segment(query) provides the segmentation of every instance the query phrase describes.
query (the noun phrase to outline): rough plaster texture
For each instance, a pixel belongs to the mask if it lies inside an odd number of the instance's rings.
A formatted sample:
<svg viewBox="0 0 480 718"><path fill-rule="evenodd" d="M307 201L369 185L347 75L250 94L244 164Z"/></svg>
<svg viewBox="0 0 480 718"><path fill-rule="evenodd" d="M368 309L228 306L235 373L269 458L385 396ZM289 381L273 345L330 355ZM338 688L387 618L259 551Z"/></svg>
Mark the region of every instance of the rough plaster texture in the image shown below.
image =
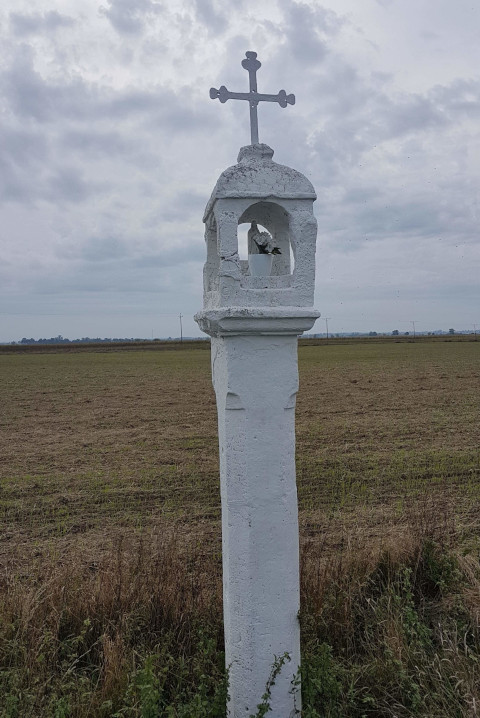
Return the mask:
<svg viewBox="0 0 480 718"><path fill-rule="evenodd" d="M297 171L272 161L273 150L266 145L260 144L241 148L236 165L227 169L220 177L205 210L204 221L206 225L207 261L204 268L205 308L228 306L313 306L317 224L313 212L313 203L316 197L313 187L307 178ZM255 220L269 231L282 254L274 256L272 276L266 278L250 277L247 262L241 262L238 253L238 225ZM290 247L294 258L294 267L290 267Z"/></svg>
<svg viewBox="0 0 480 718"><path fill-rule="evenodd" d="M273 151L265 145L255 145L241 149L238 164L222 173L205 211L207 258L204 271L204 310L195 316L200 328L212 337L212 372L217 401L219 434L222 513L223 574L226 662L230 672L229 718L248 718L260 703L276 658L288 653L291 660L284 665L272 689L272 718L289 718L300 713L300 694L292 692L292 680L300 663L298 517L295 468L295 399L298 388L297 336L312 327L319 314L313 307L316 229L312 206L315 196L312 185L302 174L272 162ZM254 220L268 229L283 252L275 258L271 277L249 277L247 263L238 260L237 224ZM295 267L290 267L290 246L293 250Z"/></svg>
<svg viewBox="0 0 480 718"><path fill-rule="evenodd" d="M297 340L295 336L261 336L247 335L212 338L212 370L217 400L219 433L223 539L223 570L226 665L230 667L230 717L246 718L256 711L276 658L288 652L291 659L283 668L272 691L272 716L288 718L294 709L291 681L300 664L298 527L295 470L295 399L298 386L297 361Z"/></svg>

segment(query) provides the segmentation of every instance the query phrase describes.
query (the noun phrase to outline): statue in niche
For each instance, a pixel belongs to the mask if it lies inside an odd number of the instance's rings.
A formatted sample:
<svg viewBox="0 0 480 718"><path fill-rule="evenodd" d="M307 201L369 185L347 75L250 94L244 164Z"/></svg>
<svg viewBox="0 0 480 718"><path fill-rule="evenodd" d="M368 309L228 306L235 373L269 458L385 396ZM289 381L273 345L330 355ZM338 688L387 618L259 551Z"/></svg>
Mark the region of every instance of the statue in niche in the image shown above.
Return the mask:
<svg viewBox="0 0 480 718"><path fill-rule="evenodd" d="M266 231L259 231L256 220L252 220L250 229L248 231L248 239L250 251L252 253L252 248L256 247L258 251L257 254L269 254L267 255L281 254L281 251L275 243L273 237Z"/></svg>

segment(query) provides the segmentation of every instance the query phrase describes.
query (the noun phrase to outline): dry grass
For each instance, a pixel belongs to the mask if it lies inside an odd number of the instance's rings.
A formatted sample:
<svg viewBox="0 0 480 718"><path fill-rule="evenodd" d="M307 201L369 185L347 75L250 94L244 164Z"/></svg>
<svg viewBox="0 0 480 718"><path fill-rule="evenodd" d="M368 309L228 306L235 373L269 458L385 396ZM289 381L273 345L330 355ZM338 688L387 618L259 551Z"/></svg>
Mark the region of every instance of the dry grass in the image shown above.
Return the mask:
<svg viewBox="0 0 480 718"><path fill-rule="evenodd" d="M120 531L106 538L100 560L87 565L81 552L45 557L21 577L8 568L1 576L0 623L0 690L6 701L0 708L2 718L119 716L189 718L224 717L225 677L223 672L220 558L205 550L203 541L186 545L179 531L166 524L158 532L134 539ZM425 513L412 514L401 540L374 546L367 543L344 546L333 554L318 539L303 542L301 567L304 718L410 717L443 718L475 716L480 694L478 663L480 659L480 565L478 551L465 555L456 549L458 536L451 531L452 513L440 527L429 507Z"/></svg>
<svg viewBox="0 0 480 718"><path fill-rule="evenodd" d="M162 690L167 700L187 698L198 686L199 672L210 675L210 689L214 681L220 686L223 680L220 566L210 559L202 570L201 551L185 547L173 526L164 526L159 533L133 540L120 531L106 539L100 559L85 565L85 556L77 549L28 565L28 573L19 576L8 566L0 578L0 694L10 697L10 707L7 711L0 700L0 716L110 716L123 707L126 712L119 715L143 715L141 681L145 679L145 664L154 660L157 674L162 676ZM208 645L202 649L203 636L208 636Z"/></svg>

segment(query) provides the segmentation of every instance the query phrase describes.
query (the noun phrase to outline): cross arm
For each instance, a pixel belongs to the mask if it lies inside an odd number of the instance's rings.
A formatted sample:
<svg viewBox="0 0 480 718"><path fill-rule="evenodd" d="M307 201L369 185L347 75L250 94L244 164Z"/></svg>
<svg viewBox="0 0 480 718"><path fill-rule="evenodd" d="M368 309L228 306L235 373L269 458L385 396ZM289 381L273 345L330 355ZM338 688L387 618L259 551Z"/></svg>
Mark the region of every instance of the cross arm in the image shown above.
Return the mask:
<svg viewBox="0 0 480 718"><path fill-rule="evenodd" d="M255 92L242 93L230 92L225 86L221 86L218 90L215 88L210 88L210 99L219 99L221 103L225 103L228 99L246 100L256 105L259 101L278 102L281 107L286 107L287 104L294 105L295 103L295 95L291 94L287 95L285 90L281 90L276 95L270 94L263 94Z"/></svg>

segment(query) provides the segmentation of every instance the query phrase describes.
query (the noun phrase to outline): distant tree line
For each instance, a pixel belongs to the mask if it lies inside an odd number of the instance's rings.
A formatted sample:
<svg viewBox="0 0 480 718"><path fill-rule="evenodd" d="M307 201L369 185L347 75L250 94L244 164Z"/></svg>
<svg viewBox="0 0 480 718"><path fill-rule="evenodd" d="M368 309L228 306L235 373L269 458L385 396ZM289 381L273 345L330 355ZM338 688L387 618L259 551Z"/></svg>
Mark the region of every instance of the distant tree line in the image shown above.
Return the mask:
<svg viewBox="0 0 480 718"><path fill-rule="evenodd" d="M167 337L150 339L142 337L116 338L84 337L71 340L60 335L55 337L35 339L23 337L19 342L11 342L12 345L29 345L94 343L98 344L105 343L150 342L169 341L179 341L180 337ZM372 337L393 335L391 336L410 336L410 331L400 332L397 328L390 332L378 332L374 331L366 332L350 332L330 333L330 337L334 338L349 337L363 337L367 336ZM477 334L476 325L474 331L464 329L458 330L449 327L448 331L438 329L434 331L417 331L416 336L432 336L462 334ZM310 338L323 338L327 336L324 332L304 335ZM183 337L184 340L203 340L208 341L207 337Z"/></svg>
<svg viewBox="0 0 480 718"><path fill-rule="evenodd" d="M143 338L101 338L99 337L95 338L85 337L71 340L60 335L49 338L41 338L37 340L33 338L22 338L18 343L22 345L41 344L54 344L87 343L106 343L129 342L135 342L150 341ZM152 341L160 341L159 339L155 339ZM12 342L12 344L16 344L17 342Z"/></svg>
<svg viewBox="0 0 480 718"><path fill-rule="evenodd" d="M400 331L399 329L395 329L390 332L386 331L380 332L375 331L361 332L338 332L340 333L330 332L328 336L326 333L318 333L303 335L312 338L324 338L330 336L331 338L352 337L364 337L399 336L412 336L414 333L410 331ZM433 331L417 330L415 336L432 336L455 335L460 334L464 335L473 334L477 335L477 330L475 325L474 331L467 329L463 329L457 330L453 328L449 328L447 331L439 329Z"/></svg>

